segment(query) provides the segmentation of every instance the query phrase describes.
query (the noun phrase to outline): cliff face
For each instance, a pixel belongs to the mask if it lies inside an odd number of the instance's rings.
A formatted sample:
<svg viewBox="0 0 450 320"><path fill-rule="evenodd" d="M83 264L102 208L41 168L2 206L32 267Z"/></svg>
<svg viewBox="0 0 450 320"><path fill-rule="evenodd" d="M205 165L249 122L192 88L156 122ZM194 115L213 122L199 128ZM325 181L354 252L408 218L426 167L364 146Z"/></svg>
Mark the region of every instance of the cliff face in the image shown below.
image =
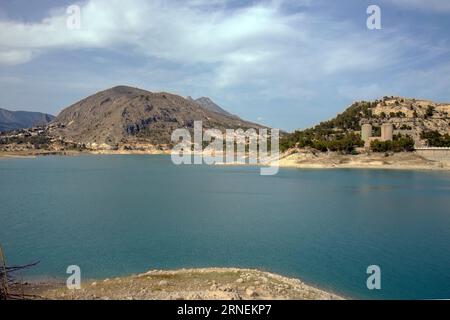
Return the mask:
<svg viewBox="0 0 450 320"><path fill-rule="evenodd" d="M194 121L203 121L203 129L216 128L221 130L243 128L260 128L260 125L248 122L235 117L208 110L202 107L196 102L177 95L162 92L156 93L125 86L119 86L95 94L84 99L63 110L57 117L54 122L58 127L54 133L72 141L83 143L111 144L132 143L166 144L170 142L171 133L178 128L184 128L193 129Z"/></svg>

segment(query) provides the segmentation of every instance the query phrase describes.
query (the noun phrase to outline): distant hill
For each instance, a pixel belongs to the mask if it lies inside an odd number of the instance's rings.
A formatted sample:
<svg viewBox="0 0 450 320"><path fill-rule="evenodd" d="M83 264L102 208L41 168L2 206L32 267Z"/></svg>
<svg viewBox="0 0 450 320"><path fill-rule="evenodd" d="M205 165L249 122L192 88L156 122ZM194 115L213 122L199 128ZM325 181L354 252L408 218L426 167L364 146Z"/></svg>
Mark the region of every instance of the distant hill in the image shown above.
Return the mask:
<svg viewBox="0 0 450 320"><path fill-rule="evenodd" d="M195 100L190 97L187 98L187 99L195 102L205 109L209 111L215 112L220 114L237 118L238 117L230 113L222 108L209 98L207 97L201 97Z"/></svg>
<svg viewBox="0 0 450 320"><path fill-rule="evenodd" d="M18 111L11 111L4 109L0 109L0 131L8 131L18 129L29 128L40 125L45 125L52 121L55 117L51 115L43 113L36 112Z"/></svg>
<svg viewBox="0 0 450 320"><path fill-rule="evenodd" d="M373 125L374 131L374 136L378 136L382 123L392 123L394 127L394 134L407 136L413 139L416 146L424 146L430 144L429 136L441 140L442 145L446 145L450 137L450 103L438 103L427 100L391 96L373 101L363 101L355 102L342 113L330 120L321 123L312 128L297 131L284 137L281 144L283 150L293 147L312 147L323 151L337 148L338 150L347 148L351 150L350 143L358 143L362 123L369 123Z"/></svg>
<svg viewBox="0 0 450 320"><path fill-rule="evenodd" d="M204 128L231 129L244 128L260 128L260 125L245 121L231 115L211 111L194 101L173 94L162 92L155 93L140 89L126 86L117 86L94 94L64 109L57 117L54 122L56 128L53 133L75 142L82 143L92 143L113 145L117 144L136 143L165 144L170 143L170 138L173 131L178 128L184 128L193 129L194 121L202 120Z"/></svg>

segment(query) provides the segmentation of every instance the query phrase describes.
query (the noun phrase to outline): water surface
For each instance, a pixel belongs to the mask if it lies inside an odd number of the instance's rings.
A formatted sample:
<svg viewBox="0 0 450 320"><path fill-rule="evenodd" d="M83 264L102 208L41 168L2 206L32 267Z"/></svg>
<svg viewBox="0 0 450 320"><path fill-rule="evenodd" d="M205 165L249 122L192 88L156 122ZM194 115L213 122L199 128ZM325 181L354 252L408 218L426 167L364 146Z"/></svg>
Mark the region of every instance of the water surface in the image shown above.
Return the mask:
<svg viewBox="0 0 450 320"><path fill-rule="evenodd" d="M0 159L0 240L6 252L9 264L21 264L37 260L42 261L28 275L64 277L67 265L80 265L83 278L102 278L142 272L150 269L219 266L253 267L301 278L308 283L351 297L360 298L450 298L450 173L437 172L365 170L312 170L282 169L276 176L259 176L259 168L219 166L174 166L168 156L120 156L41 157L34 159ZM380 265L382 272L382 290L369 291L366 286L366 267L373 264Z"/></svg>

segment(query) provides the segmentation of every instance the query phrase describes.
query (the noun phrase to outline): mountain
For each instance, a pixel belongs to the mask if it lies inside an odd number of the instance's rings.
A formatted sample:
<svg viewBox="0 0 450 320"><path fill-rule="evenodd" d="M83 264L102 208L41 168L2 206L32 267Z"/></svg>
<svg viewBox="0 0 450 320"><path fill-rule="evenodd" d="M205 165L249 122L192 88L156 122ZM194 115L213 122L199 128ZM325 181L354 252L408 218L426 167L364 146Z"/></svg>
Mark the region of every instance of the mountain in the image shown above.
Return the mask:
<svg viewBox="0 0 450 320"><path fill-rule="evenodd" d="M236 129L261 128L261 125L248 122L232 116L211 111L202 107L196 102L177 95L163 92L156 93L136 88L125 86L117 86L94 94L64 109L55 119L53 133L62 137L69 141L88 144L92 143L113 145L134 143L165 144L170 143L172 131L178 128L187 128L193 131L194 121L202 120L204 129L215 128L222 130L229 129Z"/></svg>
<svg viewBox="0 0 450 320"><path fill-rule="evenodd" d="M11 111L4 109L0 109L0 131L8 131L18 129L29 128L41 125L45 125L52 121L55 117L51 115L37 112L17 111Z"/></svg>
<svg viewBox="0 0 450 320"><path fill-rule="evenodd" d="M352 149L351 143L358 143L362 124L370 123L373 127L373 136L380 136L381 124L388 123L393 124L394 134L412 139L415 146L437 145L443 146L450 142L450 104L402 97L386 97L373 101L363 101L355 102L342 113L330 120L321 123L312 128L297 131L284 137L281 142L281 148L285 150L295 146L302 147L310 147L324 151L340 151L344 148ZM430 138L437 139L437 143L432 142Z"/></svg>
<svg viewBox="0 0 450 320"><path fill-rule="evenodd" d="M209 98L207 97L201 97L195 100L190 97L186 99L193 101L205 109L209 111L215 112L224 115L234 117L238 117L228 112L222 108Z"/></svg>

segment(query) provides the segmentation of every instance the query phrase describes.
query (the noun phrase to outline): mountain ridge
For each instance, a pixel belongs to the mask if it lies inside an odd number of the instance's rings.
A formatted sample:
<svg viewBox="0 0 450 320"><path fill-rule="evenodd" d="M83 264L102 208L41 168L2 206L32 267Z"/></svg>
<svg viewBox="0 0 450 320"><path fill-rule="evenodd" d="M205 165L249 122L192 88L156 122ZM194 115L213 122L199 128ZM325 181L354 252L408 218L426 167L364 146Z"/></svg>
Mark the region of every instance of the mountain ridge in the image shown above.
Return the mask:
<svg viewBox="0 0 450 320"><path fill-rule="evenodd" d="M261 128L265 126L243 120L237 117L211 111L201 106L196 102L168 92L153 92L128 86L117 86L96 93L81 100L62 110L54 120L55 128L54 133L74 142L104 144L113 145L134 143L169 144L172 131L178 128L187 128L192 130L194 121L202 121L205 129L212 128L223 129L252 128Z"/></svg>
<svg viewBox="0 0 450 320"><path fill-rule="evenodd" d="M205 109L214 112L233 117L238 118L240 118L239 117L229 112L222 108L211 99L212 98L206 97L202 97L195 99L191 98L193 97L188 96L187 99L193 101L198 104Z"/></svg>
<svg viewBox="0 0 450 320"><path fill-rule="evenodd" d="M12 111L4 108L0 108L0 131L10 131L18 129L30 128L36 126L45 125L51 122L55 117L52 115L40 112L22 111Z"/></svg>

